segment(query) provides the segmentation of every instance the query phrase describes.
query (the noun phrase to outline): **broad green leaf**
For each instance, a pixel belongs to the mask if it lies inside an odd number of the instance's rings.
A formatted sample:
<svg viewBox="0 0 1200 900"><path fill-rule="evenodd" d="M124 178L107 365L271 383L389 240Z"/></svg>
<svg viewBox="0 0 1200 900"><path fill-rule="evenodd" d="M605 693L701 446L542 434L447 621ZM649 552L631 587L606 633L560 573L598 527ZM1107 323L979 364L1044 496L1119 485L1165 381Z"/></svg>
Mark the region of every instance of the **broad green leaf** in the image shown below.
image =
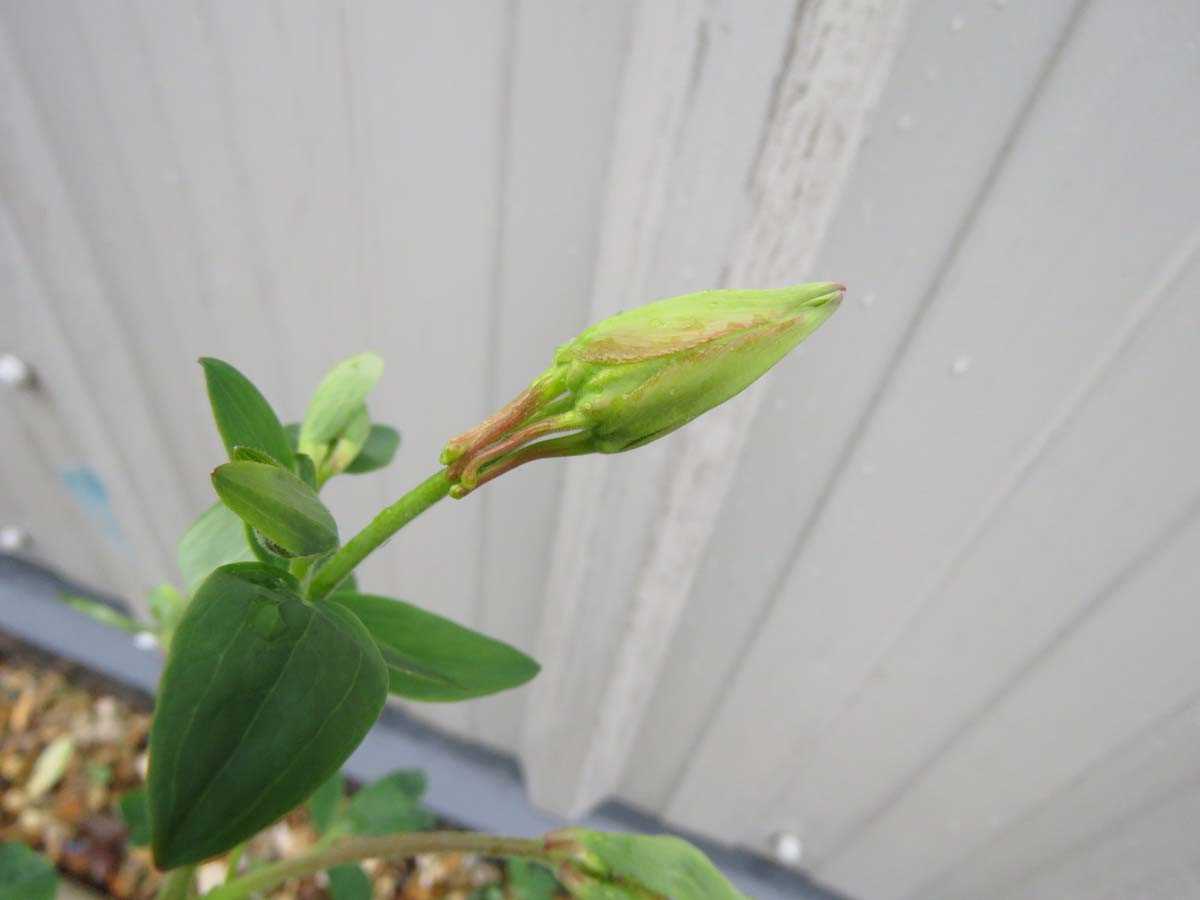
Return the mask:
<svg viewBox="0 0 1200 900"><path fill-rule="evenodd" d="M336 523L313 489L287 469L255 462L231 462L217 467L212 474L212 481L218 495L224 503L262 536L292 556L305 557L322 554L336 548L338 541Z"/></svg>
<svg viewBox="0 0 1200 900"><path fill-rule="evenodd" d="M551 858L565 864L559 868L562 882L572 895L583 900L641 900L646 897L667 897L673 900L746 900L745 896L736 890L704 854L691 844L677 837L599 832L580 828L571 828L547 835L546 845Z"/></svg>
<svg viewBox="0 0 1200 900"><path fill-rule="evenodd" d="M57 890L58 875L50 862L22 843L0 843L0 900L54 900Z"/></svg>
<svg viewBox="0 0 1200 900"><path fill-rule="evenodd" d="M149 606L157 627L157 632L164 649L169 649L169 644L187 603L187 598L170 584L161 584L149 594Z"/></svg>
<svg viewBox="0 0 1200 900"><path fill-rule="evenodd" d="M362 788L351 797L346 816L355 834L378 835L427 829L435 823L435 817L419 803L426 786L424 774L415 770L398 770Z"/></svg>
<svg viewBox="0 0 1200 900"><path fill-rule="evenodd" d="M415 700L453 702L486 695L521 685L536 675L540 668L534 660L510 646L407 603L380 596L340 591L329 599L348 608L361 620L377 643L388 667L391 692Z"/></svg>
<svg viewBox="0 0 1200 900"><path fill-rule="evenodd" d="M255 462L282 467L281 463L269 454L265 452L252 447L240 446L234 447L230 455L232 461L242 461Z"/></svg>
<svg viewBox="0 0 1200 900"><path fill-rule="evenodd" d="M234 367L223 361L212 358L202 358L200 362L204 370L208 395L218 429L227 450L232 455L235 447L240 446L252 448L265 452L284 466L292 466L292 453L282 426L271 406L254 385Z"/></svg>
<svg viewBox="0 0 1200 900"><path fill-rule="evenodd" d="M33 766L29 779L25 787L26 794L32 799L40 798L55 786L64 775L74 753L75 747L73 739L68 736L60 736L47 745L39 755Z"/></svg>
<svg viewBox="0 0 1200 900"><path fill-rule="evenodd" d="M85 597L64 594L61 598L65 604L86 615L104 624L121 630L131 634L136 634L147 630L145 626L128 616L119 612L108 605Z"/></svg>
<svg viewBox="0 0 1200 900"><path fill-rule="evenodd" d="M369 434L359 453L345 469L346 474L364 474L383 468L391 462L400 443L400 434L394 429L385 425L373 424Z"/></svg>
<svg viewBox="0 0 1200 900"><path fill-rule="evenodd" d="M184 579L186 592L192 596L203 581L218 567L227 564L254 560L255 556L247 542L244 524L240 518L222 503L216 503L196 520L179 542L177 555L180 569Z"/></svg>
<svg viewBox="0 0 1200 900"><path fill-rule="evenodd" d="M128 840L132 846L140 847L148 845L151 840L151 831L150 816L147 792L145 788L139 788L124 794L119 800L118 809L121 817L129 831Z"/></svg>
<svg viewBox="0 0 1200 900"><path fill-rule="evenodd" d="M315 391L299 433L298 448L312 458L319 472L323 464L330 445L341 435L364 404L368 394L382 375L383 361L375 354L367 352L343 360L330 370Z"/></svg>
<svg viewBox="0 0 1200 900"><path fill-rule="evenodd" d="M517 858L509 858L506 863L506 868L510 900L553 900L558 894L561 888L558 881L549 869L533 861Z"/></svg>
<svg viewBox="0 0 1200 900"><path fill-rule="evenodd" d="M337 772L314 791L306 803L312 823L318 834L324 834L336 820L342 803L344 791L344 779L341 772Z"/></svg>
<svg viewBox="0 0 1200 900"><path fill-rule="evenodd" d="M373 887L371 881L361 867L356 864L343 864L328 870L330 894L333 900L372 900L373 894Z"/></svg>
<svg viewBox="0 0 1200 900"><path fill-rule="evenodd" d="M228 850L298 805L338 770L373 725L387 696L387 671L368 633L354 616L336 604L305 604L292 577L262 564L242 563L218 568L197 591L178 628L160 685L150 741L149 793L155 861L162 870L199 861Z"/></svg>

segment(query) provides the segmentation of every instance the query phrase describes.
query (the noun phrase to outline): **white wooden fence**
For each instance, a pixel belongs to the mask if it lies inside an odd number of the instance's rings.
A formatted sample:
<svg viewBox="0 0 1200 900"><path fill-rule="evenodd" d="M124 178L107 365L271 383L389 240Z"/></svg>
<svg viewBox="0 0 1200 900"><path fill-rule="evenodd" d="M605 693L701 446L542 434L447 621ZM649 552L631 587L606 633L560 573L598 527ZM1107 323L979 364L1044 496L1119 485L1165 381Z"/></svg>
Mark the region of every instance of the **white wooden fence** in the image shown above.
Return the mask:
<svg viewBox="0 0 1200 900"><path fill-rule="evenodd" d="M0 17L0 349L33 365L38 384L1 394L0 524L33 537L25 552L138 603L149 586L175 575L173 540L211 498L206 472L221 458L194 358L214 354L241 366L292 419L329 363L369 347L389 362L372 412L405 432L399 461L386 475L334 481L330 500L347 531L434 467L439 444L504 401L545 365L555 344L612 310L703 287L839 279L851 286L846 308L775 375L707 419L632 455L536 464L430 513L366 566L364 581L512 641L546 663L534 687L484 702L418 711L435 725L519 755L534 802L570 814L616 795L689 830L768 853L774 835L794 833L815 876L862 898L1200 896L1200 238L1200 6L1193 0L681 0L446 2L2 0Z"/></svg>

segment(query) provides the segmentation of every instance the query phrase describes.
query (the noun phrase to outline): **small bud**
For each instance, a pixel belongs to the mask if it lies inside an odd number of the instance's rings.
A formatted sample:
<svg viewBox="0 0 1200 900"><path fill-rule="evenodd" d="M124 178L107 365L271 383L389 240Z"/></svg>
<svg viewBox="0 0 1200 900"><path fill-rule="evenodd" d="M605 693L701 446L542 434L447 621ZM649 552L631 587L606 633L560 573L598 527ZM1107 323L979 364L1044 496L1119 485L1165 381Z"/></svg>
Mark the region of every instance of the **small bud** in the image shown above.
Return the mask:
<svg viewBox="0 0 1200 900"><path fill-rule="evenodd" d="M748 387L833 314L839 305L845 288L836 283L812 283L783 289L756 291L730 290L704 292L662 300L613 316L589 328L556 351L553 364L508 405L476 427L449 441L440 457L454 483L451 494L460 497L506 471L535 459L596 452L613 453L644 445L671 432Z"/></svg>

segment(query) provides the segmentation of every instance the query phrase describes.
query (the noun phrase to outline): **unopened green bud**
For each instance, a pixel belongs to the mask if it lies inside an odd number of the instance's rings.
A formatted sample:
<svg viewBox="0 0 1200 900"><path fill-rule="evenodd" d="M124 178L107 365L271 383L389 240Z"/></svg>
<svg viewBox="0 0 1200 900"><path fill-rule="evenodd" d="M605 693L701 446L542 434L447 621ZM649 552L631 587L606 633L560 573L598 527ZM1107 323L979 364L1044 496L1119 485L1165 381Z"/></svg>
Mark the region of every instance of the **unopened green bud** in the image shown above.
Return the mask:
<svg viewBox="0 0 1200 900"><path fill-rule="evenodd" d="M613 453L644 445L675 430L748 387L834 313L845 291L841 284L822 282L764 291L727 290L702 292L663 300L613 316L589 328L556 351L553 364L513 401L475 428L449 441L440 458L450 469L454 496L461 496L502 473L534 459L596 452Z"/></svg>

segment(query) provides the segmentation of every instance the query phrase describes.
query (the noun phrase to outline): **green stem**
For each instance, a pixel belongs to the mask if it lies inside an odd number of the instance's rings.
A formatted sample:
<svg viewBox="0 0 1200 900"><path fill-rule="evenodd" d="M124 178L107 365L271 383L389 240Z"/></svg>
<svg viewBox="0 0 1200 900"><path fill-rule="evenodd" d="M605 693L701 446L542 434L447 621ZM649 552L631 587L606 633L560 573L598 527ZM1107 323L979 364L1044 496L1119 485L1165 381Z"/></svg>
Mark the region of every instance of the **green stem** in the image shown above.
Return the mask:
<svg viewBox="0 0 1200 900"><path fill-rule="evenodd" d="M443 469L414 488L381 512L365 527L329 559L319 570L313 579L309 592L309 599L319 600L332 591L364 559L410 521L447 495L451 485L444 469Z"/></svg>
<svg viewBox="0 0 1200 900"><path fill-rule="evenodd" d="M193 881L196 865L188 865L171 870L166 876L157 896L157 900L186 900Z"/></svg>
<svg viewBox="0 0 1200 900"><path fill-rule="evenodd" d="M421 854L445 852L465 852L494 857L521 857L547 859L543 839L506 838L469 832L425 832L396 834L377 837L354 837L341 840L326 848L313 850L303 855L260 868L218 888L206 895L206 900L241 900L256 892L264 892L287 880L306 876L341 864L374 858L393 857L406 858Z"/></svg>

